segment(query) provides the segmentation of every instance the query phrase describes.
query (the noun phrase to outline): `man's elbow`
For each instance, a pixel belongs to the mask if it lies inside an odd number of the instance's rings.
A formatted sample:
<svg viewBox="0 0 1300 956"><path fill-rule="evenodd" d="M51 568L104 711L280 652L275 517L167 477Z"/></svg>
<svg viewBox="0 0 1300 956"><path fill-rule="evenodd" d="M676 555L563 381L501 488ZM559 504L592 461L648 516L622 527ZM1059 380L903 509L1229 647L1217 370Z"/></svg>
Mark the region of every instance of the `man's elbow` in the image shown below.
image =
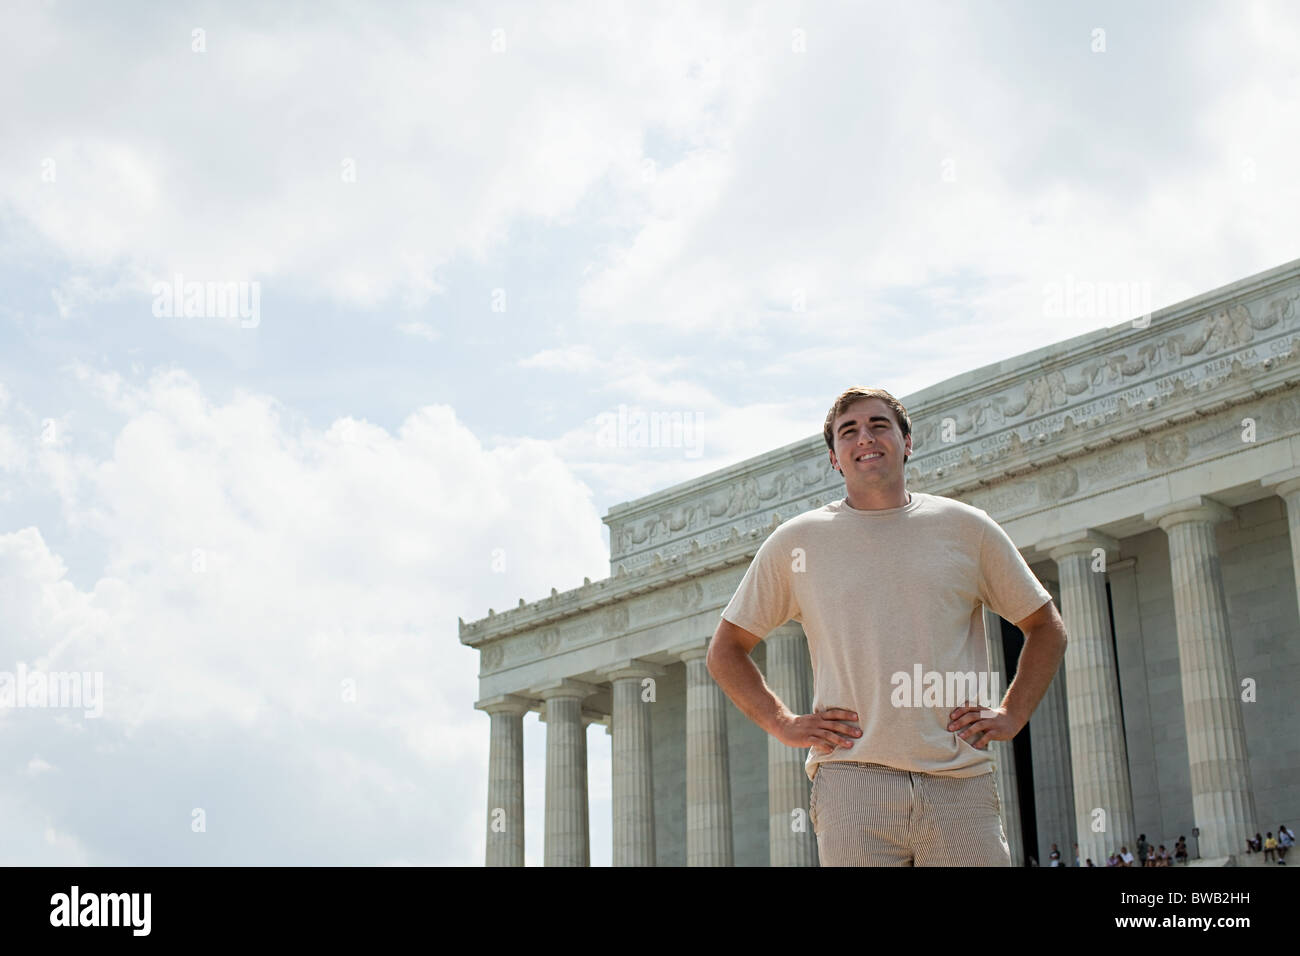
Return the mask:
<svg viewBox="0 0 1300 956"><path fill-rule="evenodd" d="M1068 636L1062 620L1058 617L1053 621L1042 625L1026 633L1026 642L1036 642L1046 646L1054 647L1063 657L1068 644Z"/></svg>
<svg viewBox="0 0 1300 956"><path fill-rule="evenodd" d="M1040 640L1044 643L1056 643L1063 651L1069 639L1063 621L1053 602L1049 602L1020 624L1026 641Z"/></svg>
<svg viewBox="0 0 1300 956"><path fill-rule="evenodd" d="M711 676L716 680L720 667L723 666L723 661L733 649L733 644L719 630L714 636L709 645L705 660L707 668Z"/></svg>
<svg viewBox="0 0 1300 956"><path fill-rule="evenodd" d="M745 654L749 652L742 641L737 640L737 635L733 632L737 629L724 620L719 626L709 644L705 660L708 671L716 681L719 669L725 668L727 663L735 658L737 653Z"/></svg>

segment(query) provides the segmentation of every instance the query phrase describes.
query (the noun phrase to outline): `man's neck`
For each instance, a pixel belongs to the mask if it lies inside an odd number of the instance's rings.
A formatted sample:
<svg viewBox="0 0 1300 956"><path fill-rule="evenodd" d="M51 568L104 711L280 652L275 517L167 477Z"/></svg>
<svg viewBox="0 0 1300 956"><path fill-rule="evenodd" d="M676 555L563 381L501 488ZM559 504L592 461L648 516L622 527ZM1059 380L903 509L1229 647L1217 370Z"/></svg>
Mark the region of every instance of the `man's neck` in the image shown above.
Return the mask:
<svg viewBox="0 0 1300 956"><path fill-rule="evenodd" d="M911 496L903 484L890 488L849 489L846 484L846 500L849 506L855 509L864 511L887 510L907 506L911 501Z"/></svg>

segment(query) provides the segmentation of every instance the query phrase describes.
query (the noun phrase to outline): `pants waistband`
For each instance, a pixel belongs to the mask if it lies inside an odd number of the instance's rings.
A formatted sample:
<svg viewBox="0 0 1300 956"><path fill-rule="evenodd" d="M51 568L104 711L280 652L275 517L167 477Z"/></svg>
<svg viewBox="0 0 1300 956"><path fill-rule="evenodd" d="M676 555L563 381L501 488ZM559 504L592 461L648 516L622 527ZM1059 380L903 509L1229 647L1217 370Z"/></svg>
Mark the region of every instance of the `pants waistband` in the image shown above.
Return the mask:
<svg viewBox="0 0 1300 956"><path fill-rule="evenodd" d="M861 761L843 760L835 760L833 761L824 761L821 765L820 770L830 766L843 765L881 770L896 773L911 773L902 769L879 764Z"/></svg>

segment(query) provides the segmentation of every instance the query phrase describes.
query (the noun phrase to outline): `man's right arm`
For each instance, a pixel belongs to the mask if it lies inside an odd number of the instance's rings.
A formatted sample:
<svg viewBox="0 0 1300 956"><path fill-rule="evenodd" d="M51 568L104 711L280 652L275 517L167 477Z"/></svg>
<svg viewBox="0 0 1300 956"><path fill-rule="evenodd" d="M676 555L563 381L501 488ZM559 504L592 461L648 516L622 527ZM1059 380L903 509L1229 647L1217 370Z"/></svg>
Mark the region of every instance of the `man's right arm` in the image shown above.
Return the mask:
<svg viewBox="0 0 1300 956"><path fill-rule="evenodd" d="M810 715L795 715L771 690L751 657L751 652L761 639L757 635L723 618L709 645L706 663L710 674L736 706L751 720L766 732L789 746L796 747L816 746L821 753L830 753L836 746L850 747L851 738L861 736L861 730L846 724L859 718L852 711L836 708Z"/></svg>

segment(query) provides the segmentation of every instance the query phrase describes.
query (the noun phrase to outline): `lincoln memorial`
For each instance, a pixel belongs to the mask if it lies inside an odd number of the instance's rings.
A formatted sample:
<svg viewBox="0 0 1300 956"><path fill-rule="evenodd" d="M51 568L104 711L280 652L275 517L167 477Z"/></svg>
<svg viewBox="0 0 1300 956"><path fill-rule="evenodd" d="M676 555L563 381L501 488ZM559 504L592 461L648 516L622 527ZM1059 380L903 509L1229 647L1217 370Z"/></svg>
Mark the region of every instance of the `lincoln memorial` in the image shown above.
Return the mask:
<svg viewBox="0 0 1300 956"><path fill-rule="evenodd" d="M1171 850L1179 834L1205 863L1239 863L1248 837L1300 819L1300 737L1294 725L1300 689L1300 274L1298 260L1152 313L973 370L904 397L915 445L905 473L909 490L949 496L984 510L1004 527L1061 611L1070 638L1064 664L1024 731L991 747L1013 864L1046 863L1051 843L1100 865L1123 844L1135 853L1139 833ZM590 865L586 726L598 722L612 735L613 864L817 866L816 840L807 816L806 752L770 739L731 704L705 668L707 643L759 544L780 522L845 496L844 481L830 466L820 421L809 421L809 438L609 509L610 574L459 626L460 641L480 653L478 701L490 739L486 864L524 863L523 720L537 711L546 734L545 865ZM809 656L802 628L792 621L768 635L752 655L774 692L796 713L807 713L812 696ZM1023 639L1019 630L985 610L989 669L1010 683ZM824 406L848 385L890 386L883 382L827 382Z"/></svg>

